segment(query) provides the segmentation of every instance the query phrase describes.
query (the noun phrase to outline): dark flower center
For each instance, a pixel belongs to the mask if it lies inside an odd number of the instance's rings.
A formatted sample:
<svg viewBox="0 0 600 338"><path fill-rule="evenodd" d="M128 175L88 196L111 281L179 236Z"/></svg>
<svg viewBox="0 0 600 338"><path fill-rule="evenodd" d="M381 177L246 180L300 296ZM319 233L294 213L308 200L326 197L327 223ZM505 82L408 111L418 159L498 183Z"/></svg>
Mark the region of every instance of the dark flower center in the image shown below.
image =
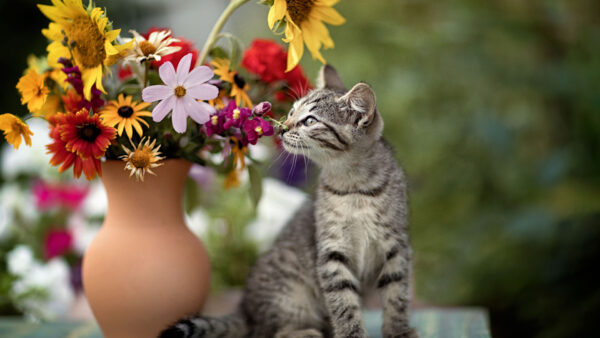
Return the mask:
<svg viewBox="0 0 600 338"><path fill-rule="evenodd" d="M96 124L86 124L82 126L81 126L78 132L78 136L82 139L89 142L94 142L99 135L100 135L101 131Z"/></svg>
<svg viewBox="0 0 600 338"><path fill-rule="evenodd" d="M99 30L97 25L86 15L80 15L73 19L72 23L66 34L70 41L73 47L72 53L76 61L85 68L93 68L103 64L103 62L106 56L105 43L105 37Z"/></svg>
<svg viewBox="0 0 600 338"><path fill-rule="evenodd" d="M133 115L134 111L131 106L122 106L118 108L118 115L124 118L128 118Z"/></svg>
<svg viewBox="0 0 600 338"><path fill-rule="evenodd" d="M246 82L243 77L236 73L233 78L235 85L239 88L243 89L246 83Z"/></svg>
<svg viewBox="0 0 600 338"><path fill-rule="evenodd" d="M141 50L144 55L145 56L149 56L150 54L154 54L156 51L156 47L151 43L147 41L142 41L139 45L140 50Z"/></svg>
<svg viewBox="0 0 600 338"><path fill-rule="evenodd" d="M304 21L305 21L309 14L314 4L314 0L286 0L287 10L292 20L296 25L300 25Z"/></svg>

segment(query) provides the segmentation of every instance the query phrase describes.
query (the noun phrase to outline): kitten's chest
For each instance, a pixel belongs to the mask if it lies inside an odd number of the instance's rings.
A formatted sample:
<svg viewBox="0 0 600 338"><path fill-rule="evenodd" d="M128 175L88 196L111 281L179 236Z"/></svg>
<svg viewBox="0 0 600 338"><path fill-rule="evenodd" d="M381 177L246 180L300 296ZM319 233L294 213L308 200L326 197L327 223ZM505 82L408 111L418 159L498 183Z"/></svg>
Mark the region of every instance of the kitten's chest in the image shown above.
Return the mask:
<svg viewBox="0 0 600 338"><path fill-rule="evenodd" d="M343 196L330 196L318 206L317 223L329 227L329 231L339 234L338 242L345 248L346 254L350 255L355 264L358 276L363 282L368 282L374 279L379 272L384 258L384 252L382 245L385 234L381 222L385 217L377 207L377 203L381 203L378 198L356 194Z"/></svg>

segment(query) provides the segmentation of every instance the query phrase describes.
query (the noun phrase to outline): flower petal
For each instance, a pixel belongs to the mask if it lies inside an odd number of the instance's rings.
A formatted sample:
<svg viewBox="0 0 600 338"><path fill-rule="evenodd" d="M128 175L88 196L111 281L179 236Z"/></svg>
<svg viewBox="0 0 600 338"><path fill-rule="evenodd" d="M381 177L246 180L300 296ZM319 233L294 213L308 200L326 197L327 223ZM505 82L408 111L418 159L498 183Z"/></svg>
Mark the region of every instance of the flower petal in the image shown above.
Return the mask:
<svg viewBox="0 0 600 338"><path fill-rule="evenodd" d="M287 8L287 5L285 0L275 0L272 6L269 11L268 16L268 25L270 29L273 29L275 22L276 22L282 19L284 15Z"/></svg>
<svg viewBox="0 0 600 338"><path fill-rule="evenodd" d="M205 66L200 66L195 68L189 73L187 77L183 83L186 88L190 87L206 82L213 78L214 74L213 70L209 67Z"/></svg>
<svg viewBox="0 0 600 338"><path fill-rule="evenodd" d="M170 87L165 85L155 85L144 88L142 92L142 97L144 101L148 102L152 102L165 99L170 96L174 94L174 90Z"/></svg>
<svg viewBox="0 0 600 338"><path fill-rule="evenodd" d="M177 70L177 84L183 84L186 79L188 76L190 69L192 57L192 53L188 53L181 59L178 65Z"/></svg>
<svg viewBox="0 0 600 338"><path fill-rule="evenodd" d="M302 35L297 35L290 43L288 51L288 56L286 73L287 72L291 71L299 62L302 57L304 45Z"/></svg>
<svg viewBox="0 0 600 338"><path fill-rule="evenodd" d="M172 63L171 62L167 62L165 63L159 67L159 75L162 81L167 85L173 88L177 86L177 78L175 70Z"/></svg>
<svg viewBox="0 0 600 338"><path fill-rule="evenodd" d="M210 115L216 112L215 108L208 104L204 102L199 102L195 100L188 96L185 96L183 100L184 107L186 112L193 120L199 124L204 124L210 119Z"/></svg>
<svg viewBox="0 0 600 338"><path fill-rule="evenodd" d="M167 98L159 103L153 110L152 113L153 121L158 122L164 119L167 114L172 110L175 104L176 97L173 95Z"/></svg>
<svg viewBox="0 0 600 338"><path fill-rule="evenodd" d="M185 133L187 125L187 114L185 108L184 99L175 99L173 111L171 119L172 119L172 123L175 131L179 133Z"/></svg>
<svg viewBox="0 0 600 338"><path fill-rule="evenodd" d="M314 6L311 12L311 16L313 16L316 18L332 25L339 25L344 24L346 20L334 9L330 7Z"/></svg>
<svg viewBox="0 0 600 338"><path fill-rule="evenodd" d="M208 84L200 84L186 89L186 96L189 96L194 99L206 100L210 100L216 98L220 92L216 86Z"/></svg>

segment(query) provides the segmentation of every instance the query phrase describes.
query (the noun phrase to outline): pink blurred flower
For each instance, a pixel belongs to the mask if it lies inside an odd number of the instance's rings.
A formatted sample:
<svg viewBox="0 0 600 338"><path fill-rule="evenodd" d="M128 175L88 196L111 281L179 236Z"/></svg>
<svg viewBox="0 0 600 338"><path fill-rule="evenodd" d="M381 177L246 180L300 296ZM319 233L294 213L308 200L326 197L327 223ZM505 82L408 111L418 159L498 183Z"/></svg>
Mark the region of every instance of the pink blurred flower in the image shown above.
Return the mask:
<svg viewBox="0 0 600 338"><path fill-rule="evenodd" d="M53 229L48 232L45 240L44 251L44 255L46 259L50 259L57 256L61 255L71 249L73 240L71 233L69 231L62 229Z"/></svg>
<svg viewBox="0 0 600 338"><path fill-rule="evenodd" d="M209 119L210 115L215 112L215 108L207 103L198 100L209 100L217 97L219 91L217 87L207 83L214 75L213 70L206 66L200 66L190 70L192 59L191 52L182 58L177 68L177 73L171 62L167 62L160 66L159 71L159 76L166 85L155 85L145 88L142 93L143 100L147 102L161 101L152 111L153 120L156 122L163 120L169 112L173 111L171 119L176 132L183 133L187 130L187 117L190 117L199 124L205 124Z"/></svg>
<svg viewBox="0 0 600 338"><path fill-rule="evenodd" d="M41 210L47 210L56 207L61 207L73 210L77 210L87 195L88 191L88 187L77 184L52 184L42 181L37 181L33 186L32 192L33 192L37 208Z"/></svg>

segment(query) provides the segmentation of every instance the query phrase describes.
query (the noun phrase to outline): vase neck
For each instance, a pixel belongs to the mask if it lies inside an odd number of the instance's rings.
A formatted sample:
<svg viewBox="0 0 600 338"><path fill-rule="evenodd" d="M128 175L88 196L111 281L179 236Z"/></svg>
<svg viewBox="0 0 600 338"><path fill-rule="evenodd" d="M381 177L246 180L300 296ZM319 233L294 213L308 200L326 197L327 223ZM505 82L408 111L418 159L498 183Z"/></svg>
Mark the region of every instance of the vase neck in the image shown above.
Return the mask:
<svg viewBox="0 0 600 338"><path fill-rule="evenodd" d="M183 207L183 191L185 182L191 163L181 159L165 160L163 165L152 170L157 175L145 174L144 182L136 180L135 176L129 177L129 171L124 171L124 162L118 161L107 161L102 164L102 181L106 190L108 202L108 207L105 220L105 225L118 224L122 226L166 226L170 224L184 224Z"/></svg>

